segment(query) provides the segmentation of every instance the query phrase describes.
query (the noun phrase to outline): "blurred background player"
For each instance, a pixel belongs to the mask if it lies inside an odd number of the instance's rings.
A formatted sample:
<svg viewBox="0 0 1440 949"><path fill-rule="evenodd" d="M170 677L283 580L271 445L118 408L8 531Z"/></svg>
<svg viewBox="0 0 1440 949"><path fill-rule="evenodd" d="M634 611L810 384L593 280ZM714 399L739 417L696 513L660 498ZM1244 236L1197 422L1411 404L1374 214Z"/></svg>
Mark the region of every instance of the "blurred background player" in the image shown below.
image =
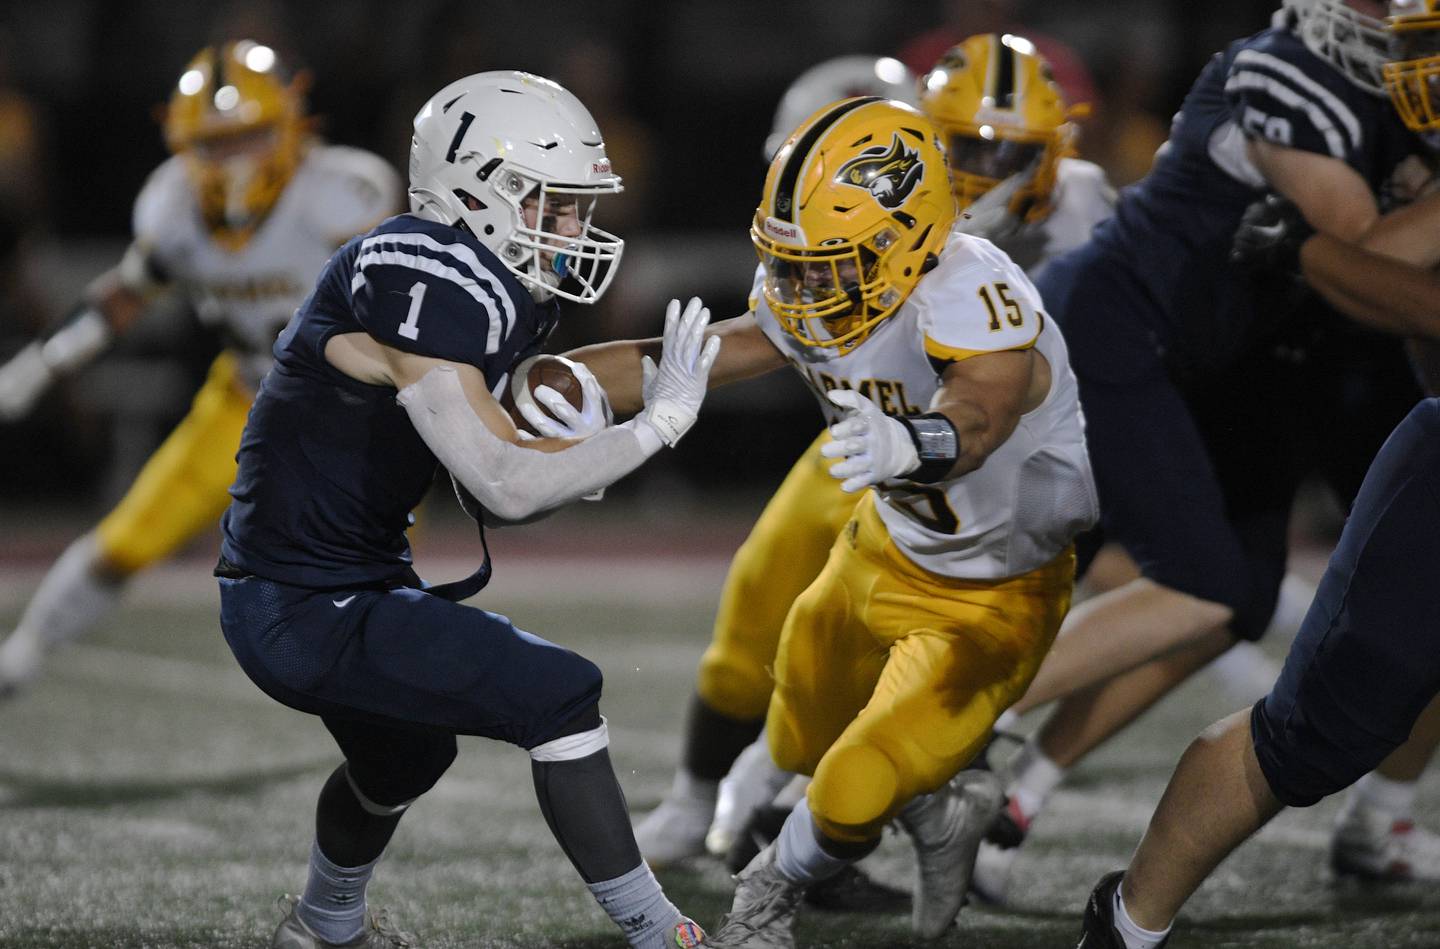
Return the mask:
<svg viewBox="0 0 1440 949"><path fill-rule="evenodd" d="M147 306L168 289L182 294L203 323L221 336L225 346L183 420L148 461L124 497L94 530L72 543L37 588L14 630L0 647L0 695L8 694L37 676L46 652L87 632L115 606L126 581L213 526L228 502L227 490L235 475L234 455L256 386L270 365L273 339L308 294L315 276L336 247L399 209L400 180L384 161L363 150L326 144L315 137L304 107L305 77L290 77L269 46L237 40L202 49L184 69L164 112L164 135L173 156L151 174L134 203L132 242L120 264L95 279L72 317L48 339L33 343L0 368L0 417L15 418L30 410L54 380L84 366L137 320Z"/></svg>
<svg viewBox="0 0 1440 949"><path fill-rule="evenodd" d="M1286 0L1275 27L1232 45L1198 78L1150 177L1122 197L1115 219L1097 230L1093 243L1060 261L1040 279L1042 293L1071 340L1101 492L1103 537L1123 545L1140 566L1141 577L1077 609L1017 713L1061 695L1066 698L1014 761L1007 810L991 838L1013 846L1067 769L1236 640L1256 638L1269 622L1285 567L1289 513L1302 477L1319 471L1345 505L1357 491L1367 458L1418 397L1396 334L1440 334L1440 326L1407 323L1381 313L1350 314L1357 326L1312 299L1285 299L1288 276L1250 273L1230 258L1230 243L1247 205L1269 188L1289 196L1313 226L1357 248L1386 246L1379 211L1413 198L1428 177L1427 149L1405 130L1379 95L1385 41L1376 4ZM1405 864L1407 876L1440 872L1425 832L1399 835L1348 810L1337 832L1333 857L1338 870L1383 876ZM1361 786L1375 802L1413 800L1415 778L1433 750L1433 739L1422 733ZM983 847L974 882L984 895L1003 898L1014 851ZM1395 855L1406 846L1415 850L1409 865Z"/></svg>
<svg viewBox="0 0 1440 949"><path fill-rule="evenodd" d="M559 318L559 298L589 305L603 296L622 254L623 242L593 221L599 199L622 190L594 121L580 101L553 81L519 71L491 71L459 79L435 93L415 116L410 165L411 213L391 218L337 251L276 345L276 365L261 387L244 432L220 556L221 626L236 659L260 688L286 706L320 717L345 756L320 791L307 886L274 933L275 949L414 945L414 939L367 918L365 893L374 868L409 805L433 787L456 758L456 735L477 735L518 745L529 753L535 792L547 825L596 900L635 948L692 949L703 934L669 902L640 856L608 751L608 730L599 710L602 672L585 658L516 628L507 617L459 604L489 580L489 559L465 582L429 587L415 574L405 528L442 465L469 511L490 524L528 520L612 483L679 438L695 420L719 340L702 341L709 314L697 300L670 306L658 369L647 375L641 415L612 427L593 376L582 374L584 404L563 439L524 440L495 397L515 364L538 351Z"/></svg>
<svg viewBox="0 0 1440 949"><path fill-rule="evenodd" d="M722 593L711 643L702 659L687 724L682 761L667 799L636 826L646 858L661 866L705 851L725 855L757 807L767 804L788 777L775 768L760 731L773 687L772 668L784 618L794 601L820 573L838 534L854 511L857 498L838 489L820 452L830 436L823 431L791 469L734 559ZM969 210L960 228L992 239L1031 275L1038 274L1050 257L1088 241L1091 228L1110 214L1115 197L1099 167L1073 157L1074 109L1066 105L1042 58L1022 36L987 34L971 37L947 52L919 82L919 106L942 133L953 192L960 208ZM831 67L823 65L802 76L783 99L776 123L791 117L786 105L815 90L808 78ZM861 888L847 887L835 908L855 907ZM809 895L812 901L831 902L822 887ZM736 771L721 785L733 763ZM848 872L832 880L850 881ZM741 749L753 742L737 764Z"/></svg>

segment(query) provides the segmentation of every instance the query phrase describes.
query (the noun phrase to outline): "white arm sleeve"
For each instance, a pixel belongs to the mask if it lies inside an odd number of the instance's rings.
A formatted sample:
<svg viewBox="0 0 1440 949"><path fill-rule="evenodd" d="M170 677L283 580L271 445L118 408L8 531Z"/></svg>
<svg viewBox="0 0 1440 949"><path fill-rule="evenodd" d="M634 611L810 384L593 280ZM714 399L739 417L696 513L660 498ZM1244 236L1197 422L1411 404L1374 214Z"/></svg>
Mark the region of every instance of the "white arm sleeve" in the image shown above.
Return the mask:
<svg viewBox="0 0 1440 949"><path fill-rule="evenodd" d="M509 443L493 434L471 407L455 370L436 366L415 383L400 390L396 399L405 410L419 435L448 471L485 509L508 521L517 521L544 510L572 502L625 476L664 446L657 431L640 418L605 430L563 451L547 453Z"/></svg>

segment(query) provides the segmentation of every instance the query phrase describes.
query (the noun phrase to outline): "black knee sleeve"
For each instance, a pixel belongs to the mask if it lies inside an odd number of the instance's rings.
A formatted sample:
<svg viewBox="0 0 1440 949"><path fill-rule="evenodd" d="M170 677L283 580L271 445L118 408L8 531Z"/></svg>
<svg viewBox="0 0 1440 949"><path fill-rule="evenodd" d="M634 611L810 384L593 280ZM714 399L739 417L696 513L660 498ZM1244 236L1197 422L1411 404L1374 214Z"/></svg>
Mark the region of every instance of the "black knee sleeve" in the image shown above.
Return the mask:
<svg viewBox="0 0 1440 949"><path fill-rule="evenodd" d="M727 774L739 754L757 738L764 726L764 719L750 720L737 720L721 714L708 706L697 694L692 699L686 725L683 765L687 771L703 779L718 781Z"/></svg>
<svg viewBox="0 0 1440 949"><path fill-rule="evenodd" d="M615 776L607 750L602 749L585 757L559 761L532 761L532 775L538 801L546 821L566 855L586 882L593 883L617 878L634 869L642 862L631 828L628 808L622 791Z"/></svg>
<svg viewBox="0 0 1440 949"><path fill-rule="evenodd" d="M357 867L370 863L379 857L393 834L404 812L403 808L388 813L377 813L367 809L351 787L346 764L342 764L331 774L320 794L316 812L316 840L322 855L340 867Z"/></svg>

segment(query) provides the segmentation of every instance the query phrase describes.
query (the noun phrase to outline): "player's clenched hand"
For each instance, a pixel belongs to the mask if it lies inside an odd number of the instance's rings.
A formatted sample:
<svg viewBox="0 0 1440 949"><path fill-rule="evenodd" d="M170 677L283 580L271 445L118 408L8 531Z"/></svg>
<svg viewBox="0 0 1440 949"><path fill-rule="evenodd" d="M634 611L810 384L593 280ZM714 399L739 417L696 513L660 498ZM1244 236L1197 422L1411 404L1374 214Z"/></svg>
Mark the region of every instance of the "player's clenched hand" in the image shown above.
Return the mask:
<svg viewBox="0 0 1440 949"><path fill-rule="evenodd" d="M919 458L913 439L904 424L887 416L870 400L856 391L841 389L829 391L826 397L835 405L848 411L843 418L829 427L831 441L821 447L823 457L843 459L829 468L830 475L842 481L842 491L854 493L885 480L901 476L915 470L919 465Z"/></svg>
<svg viewBox="0 0 1440 949"><path fill-rule="evenodd" d="M1232 262L1251 272L1296 275L1300 272L1299 249L1315 232L1296 205L1281 195L1269 194L1247 207L1234 237L1230 257Z"/></svg>
<svg viewBox="0 0 1440 949"><path fill-rule="evenodd" d="M533 404L521 402L517 408L535 431L544 437L582 439L592 436L610 425L613 418L608 398L599 382L590 370L582 364L575 363L572 370L581 385L582 405L580 409L573 408L565 397L549 386L539 385L532 393L534 400L542 404L551 414L547 415Z"/></svg>
<svg viewBox="0 0 1440 949"><path fill-rule="evenodd" d="M0 367L0 421L15 421L28 414L36 402L53 380L55 376L43 357L41 344L37 342L27 346Z"/></svg>
<svg viewBox="0 0 1440 949"><path fill-rule="evenodd" d="M645 406L640 416L656 430L666 444L674 446L694 422L706 393L709 373L719 351L721 340L716 336L706 340L704 334L709 322L710 313L698 298L692 298L682 312L678 300L672 300L667 307L661 357L658 366L647 356L642 359L642 394Z"/></svg>

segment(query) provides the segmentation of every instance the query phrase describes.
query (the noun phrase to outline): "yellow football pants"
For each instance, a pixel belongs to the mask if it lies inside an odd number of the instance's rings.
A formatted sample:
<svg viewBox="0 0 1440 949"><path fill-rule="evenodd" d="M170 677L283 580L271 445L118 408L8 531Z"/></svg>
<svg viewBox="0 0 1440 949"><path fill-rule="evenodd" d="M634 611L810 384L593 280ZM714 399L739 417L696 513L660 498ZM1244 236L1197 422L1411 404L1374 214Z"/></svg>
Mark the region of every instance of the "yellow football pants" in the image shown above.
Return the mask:
<svg viewBox="0 0 1440 949"><path fill-rule="evenodd" d="M820 446L829 440L823 430L792 468L735 555L724 586L711 641L700 663L697 688L700 698L715 711L738 720L757 720L765 715L773 684L770 672L786 616L796 598L812 583L823 567L836 537L853 511L859 496L845 494L827 469L835 460L820 456Z"/></svg>
<svg viewBox="0 0 1440 949"><path fill-rule="evenodd" d="M172 554L186 542L215 523L229 503L228 489L236 477L235 457L254 393L237 377L234 357L224 352L213 363L186 416L148 460L124 497L96 529L103 566L115 573L131 575Z"/></svg>
<svg viewBox="0 0 1440 949"><path fill-rule="evenodd" d="M766 721L772 755L779 768L815 776L806 793L818 827L833 840L857 842L878 838L884 825L915 795L934 791L973 759L989 737L994 720L1025 692L1069 608L1075 566L1073 549L1031 573L999 581L966 581L934 575L910 562L894 545L876 511L874 493L867 492L836 542L822 573L797 601L785 622L775 666L775 690Z"/></svg>

